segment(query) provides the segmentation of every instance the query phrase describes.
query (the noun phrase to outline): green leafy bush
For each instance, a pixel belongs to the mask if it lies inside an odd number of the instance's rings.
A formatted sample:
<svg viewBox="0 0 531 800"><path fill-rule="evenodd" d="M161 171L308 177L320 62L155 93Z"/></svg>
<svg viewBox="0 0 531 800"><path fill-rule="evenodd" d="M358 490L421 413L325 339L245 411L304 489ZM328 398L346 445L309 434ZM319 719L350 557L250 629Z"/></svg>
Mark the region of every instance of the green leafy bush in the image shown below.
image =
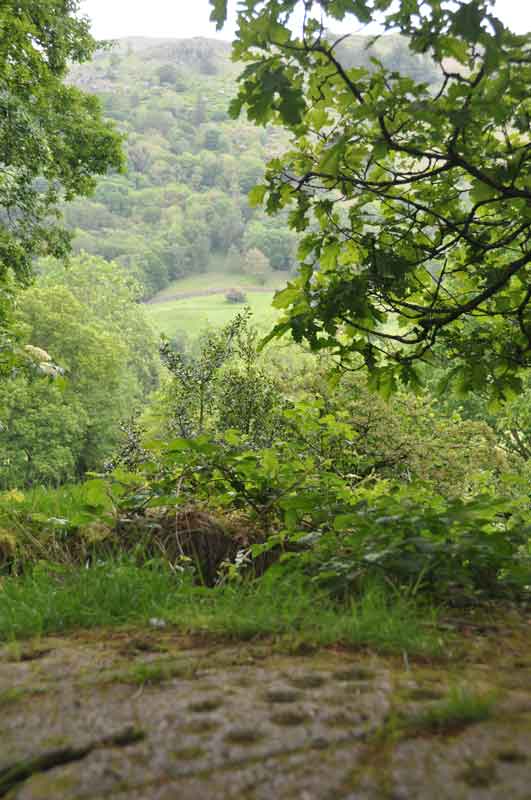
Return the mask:
<svg viewBox="0 0 531 800"><path fill-rule="evenodd" d="M244 304L246 301L246 295L242 290L233 288L228 290L225 295L225 298L228 303L237 304Z"/></svg>
<svg viewBox="0 0 531 800"><path fill-rule="evenodd" d="M359 481L355 474L342 476L310 452L305 453L300 441L279 439L266 448L250 449L237 431L228 431L216 440L205 436L153 444L156 456L140 476L132 476L132 485L122 500L129 509L196 503L230 512L238 510L263 531L264 541L250 547L253 558L275 551L286 569L301 569L336 594L356 591L369 576L380 576L413 593L424 591L446 597L457 595L473 598L503 591L524 591L531 579L530 524L515 502L482 494L468 500L449 499L435 493L430 485L418 483L401 484L387 480ZM321 437L334 439L346 426L333 420L321 421ZM302 412L308 422L307 406L286 411L287 421L293 421L294 412Z"/></svg>

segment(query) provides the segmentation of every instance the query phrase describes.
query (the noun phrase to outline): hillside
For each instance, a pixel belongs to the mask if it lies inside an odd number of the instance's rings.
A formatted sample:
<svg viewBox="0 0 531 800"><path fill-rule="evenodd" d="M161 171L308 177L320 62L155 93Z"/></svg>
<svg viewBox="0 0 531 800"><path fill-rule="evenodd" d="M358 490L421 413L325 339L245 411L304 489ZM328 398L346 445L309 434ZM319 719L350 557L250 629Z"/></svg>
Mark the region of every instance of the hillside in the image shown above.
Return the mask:
<svg viewBox="0 0 531 800"><path fill-rule="evenodd" d="M111 52L100 53L92 63L72 71L71 79L81 88L98 94L109 117L115 120L127 138L128 175L115 175L102 180L93 199L77 201L66 209L67 223L77 231L75 247L120 262L132 271L146 287L146 297L167 286L169 282L189 274L206 271L213 253L229 259L231 268L238 271L241 252L254 248L267 251L272 268L285 271L292 265L295 243L293 234L277 221L271 221L248 207L247 193L260 178L266 161L281 147L281 134L275 130L259 130L242 120L230 121L226 109L234 90L238 67L230 62L230 44L218 41L129 39L118 42Z"/></svg>
<svg viewBox="0 0 531 800"><path fill-rule="evenodd" d="M261 210L250 209L247 200L249 190L260 180L266 162L284 148L285 134L275 128L259 129L242 119L230 120L226 108L235 91L239 66L230 61L230 43L198 38L186 40L130 38L117 41L111 50L98 53L92 63L73 68L69 79L82 89L98 95L109 118L114 119L127 140L128 172L124 175L113 175L101 180L92 200L77 200L65 208L67 224L76 231L75 248L121 263L142 282L146 299L183 276L207 272L214 257L217 271L240 272L244 253L256 249L266 254L271 269L285 272L293 267L297 240L283 219L267 217ZM366 37L355 36L341 45L341 56L346 65L370 65L370 56L377 56L390 66L435 80L436 74L425 56L412 56L399 36L384 36L368 51Z"/></svg>

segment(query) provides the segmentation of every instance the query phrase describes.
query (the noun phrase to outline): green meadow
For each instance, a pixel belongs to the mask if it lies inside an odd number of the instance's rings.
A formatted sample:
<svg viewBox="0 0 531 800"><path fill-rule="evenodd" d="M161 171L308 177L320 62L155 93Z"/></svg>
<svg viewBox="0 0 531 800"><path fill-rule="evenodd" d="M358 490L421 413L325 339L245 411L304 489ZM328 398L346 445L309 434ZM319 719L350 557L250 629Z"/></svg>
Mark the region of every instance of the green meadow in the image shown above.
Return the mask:
<svg viewBox="0 0 531 800"><path fill-rule="evenodd" d="M245 305L231 303L226 300L225 293L216 294L150 303L145 308L149 319L157 332L171 338L180 332L193 338L206 328L223 326L242 309ZM275 291L263 292L246 286L240 274L237 281L227 281L233 276L209 276L208 282L185 280L172 284L173 294L181 292L201 291L210 288L226 288L241 288L246 294L246 305L251 308L255 324L261 327L266 327L274 323L277 315L271 304ZM170 294L169 287L164 294Z"/></svg>

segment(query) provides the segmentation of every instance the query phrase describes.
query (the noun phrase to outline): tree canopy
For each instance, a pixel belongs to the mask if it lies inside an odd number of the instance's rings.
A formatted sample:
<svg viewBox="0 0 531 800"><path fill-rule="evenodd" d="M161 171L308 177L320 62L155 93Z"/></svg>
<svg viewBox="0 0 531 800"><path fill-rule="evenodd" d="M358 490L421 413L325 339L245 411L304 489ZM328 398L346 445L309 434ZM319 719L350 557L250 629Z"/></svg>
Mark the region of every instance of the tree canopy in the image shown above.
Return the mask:
<svg viewBox="0 0 531 800"><path fill-rule="evenodd" d="M88 21L79 15L79 1L74 0L6 0L0 7L0 332L5 323L11 296L6 290L9 273L19 282L25 283L31 274L32 261L35 256L49 254L62 257L68 252L69 236L60 224L58 205L78 195L89 195L95 187L95 176L122 167L121 138L110 122L104 121L98 99L64 83L69 63L90 60L98 45L89 32Z"/></svg>
<svg viewBox="0 0 531 800"><path fill-rule="evenodd" d="M157 339L145 318L142 306L137 303L139 288L118 266L93 257L72 258L68 271L55 264L46 264L46 271L33 286L20 293L15 316L22 342L31 342L29 354L40 359L41 354L52 356L67 380L37 377L39 370L17 371L0 383L0 405L3 425L0 431L0 487L38 483L59 483L82 476L88 469L101 469L105 461L111 458L121 438L121 423L132 415L158 383L159 369Z"/></svg>
<svg viewBox="0 0 531 800"><path fill-rule="evenodd" d="M505 397L521 388L519 372L531 364L531 125L531 35L514 35L493 14L490 1L416 0L307 0L303 5L295 0L248 0L239 12L234 58L248 62L240 78L240 89L230 111L237 116L243 108L257 124L278 123L292 132L291 146L284 155L271 161L263 184L251 191L252 202L265 204L270 214L289 207L291 227L305 233L299 250L300 274L275 300L287 312L274 333L291 331L296 340L307 340L314 349L328 348L344 361L368 366L373 384L391 392L399 378L406 383L419 382L419 364L439 356L451 366L450 377L463 389L485 385L494 396ZM377 20L385 30L405 36L413 53L428 54L440 74L436 87L374 59L367 67L349 67L342 54L343 39L329 33L322 18L326 12L328 25L351 18L354 27ZM212 0L212 18L222 27L227 13L227 0ZM294 12L305 12L301 27L294 24Z"/></svg>
<svg viewBox="0 0 531 800"><path fill-rule="evenodd" d="M286 271L293 267L297 236L287 227L287 215L270 219L261 208L249 208L248 191L263 179L265 166L272 153L282 148L285 134L272 126L262 131L243 118L231 120L227 111L228 99L236 93L238 67L231 62L231 44L219 40L127 38L115 41L112 49L99 51L91 62L72 66L68 79L82 90L88 88L100 98L108 118L114 120L127 137L128 173L101 177L93 198L79 198L65 207L65 220L74 237L72 249L118 261L142 284L146 300L177 279L210 271L239 272L243 253L254 247L266 251L273 269ZM216 74L207 73L215 63ZM177 80L169 79L177 71Z"/></svg>

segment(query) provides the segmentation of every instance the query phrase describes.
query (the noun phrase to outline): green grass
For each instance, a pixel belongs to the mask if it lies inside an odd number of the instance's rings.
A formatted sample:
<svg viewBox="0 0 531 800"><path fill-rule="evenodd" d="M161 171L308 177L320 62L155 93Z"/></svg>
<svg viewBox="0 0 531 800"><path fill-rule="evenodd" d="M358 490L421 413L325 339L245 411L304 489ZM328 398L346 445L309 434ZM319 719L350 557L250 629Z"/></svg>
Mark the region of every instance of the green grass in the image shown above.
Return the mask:
<svg viewBox="0 0 531 800"><path fill-rule="evenodd" d="M0 640L9 640L69 631L78 628L90 628L148 621L150 617L169 614L181 586L170 570L138 568L130 564L111 563L84 569L70 569L39 565L29 574L16 578L5 578L2 582L0 612Z"/></svg>
<svg viewBox="0 0 531 800"><path fill-rule="evenodd" d="M117 682L143 686L147 684L154 685L164 682L176 677L187 678L193 678L195 667L189 662L176 662L170 659L166 658L152 662L135 664L128 670L115 673L112 677L112 682Z"/></svg>
<svg viewBox="0 0 531 800"><path fill-rule="evenodd" d="M458 732L471 725L490 719L493 715L496 697L493 693L481 693L462 686L452 688L446 697L436 702L426 705L416 713L405 715L398 715L389 720L384 734L392 737L419 736L431 733L438 734L449 734Z"/></svg>
<svg viewBox="0 0 531 800"><path fill-rule="evenodd" d="M240 287L246 289L259 288L263 286L257 283L254 277L240 273L232 272L210 272L194 275L174 281L167 287L156 294L153 299L157 301L161 301L172 297L176 294L183 292L200 291L215 288L222 288L227 289L235 287ZM281 288L287 282L287 274L282 272L273 272L262 285L273 290Z"/></svg>
<svg viewBox="0 0 531 800"><path fill-rule="evenodd" d="M83 564L91 545L91 540L77 535L77 527L86 525L94 520L91 510L94 498L90 493L91 483L68 485L58 488L38 487L26 490L13 490L0 493L0 575L8 568L18 570L29 564L42 560L68 563L74 557ZM101 491L98 495L99 511L111 511L112 503ZM109 535L112 530L101 522L99 536L102 545L104 529Z"/></svg>
<svg viewBox="0 0 531 800"><path fill-rule="evenodd" d="M144 306L146 313L158 333L162 333L171 338L179 332L183 333L192 338L208 327L218 328L228 323L245 306L228 303L223 294L191 298ZM260 327L269 327L275 322L278 312L270 306L274 293L259 293L247 292L247 304L253 312L253 323Z"/></svg>
<svg viewBox="0 0 531 800"><path fill-rule="evenodd" d="M33 693L25 688L17 687L13 687L0 691L0 709L5 706L14 704L28 697L28 695Z"/></svg>
<svg viewBox="0 0 531 800"><path fill-rule="evenodd" d="M422 610L411 602L395 596L390 598L380 586L369 586L357 602L336 605L329 597L295 576L281 580L272 573L253 583L209 589L196 586L160 565L140 568L129 563L112 562L85 569L54 571L43 566L22 577L4 579L1 588L0 619L0 640L11 640L84 628L147 623L151 617L159 618L184 633L212 634L231 639L248 640L260 637L280 638L296 644L370 646L383 652L407 652L411 654L437 654L443 646L433 627L433 612Z"/></svg>
<svg viewBox="0 0 531 800"><path fill-rule="evenodd" d="M14 516L38 514L44 517L60 519L69 519L79 512L87 503L85 484L79 483L56 488L48 487L37 487L29 489L0 492L0 527L3 522L13 521Z"/></svg>

